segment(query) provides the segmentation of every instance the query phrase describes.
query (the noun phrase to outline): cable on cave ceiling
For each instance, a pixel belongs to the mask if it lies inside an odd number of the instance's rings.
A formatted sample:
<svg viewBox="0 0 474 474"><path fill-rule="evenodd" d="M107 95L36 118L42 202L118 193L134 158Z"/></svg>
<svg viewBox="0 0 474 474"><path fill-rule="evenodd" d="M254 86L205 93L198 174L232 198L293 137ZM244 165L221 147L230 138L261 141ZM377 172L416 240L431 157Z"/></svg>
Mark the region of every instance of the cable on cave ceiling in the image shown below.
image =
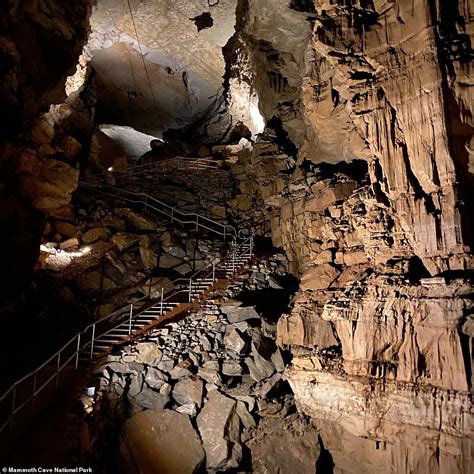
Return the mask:
<svg viewBox="0 0 474 474"><path fill-rule="evenodd" d="M158 120L160 123L161 121L159 110L153 89L148 70L144 56L141 43L139 38L137 29L130 2L130 0L127 0L127 2L132 22L135 34L139 48L139 50L143 64L147 80L151 93Z"/></svg>

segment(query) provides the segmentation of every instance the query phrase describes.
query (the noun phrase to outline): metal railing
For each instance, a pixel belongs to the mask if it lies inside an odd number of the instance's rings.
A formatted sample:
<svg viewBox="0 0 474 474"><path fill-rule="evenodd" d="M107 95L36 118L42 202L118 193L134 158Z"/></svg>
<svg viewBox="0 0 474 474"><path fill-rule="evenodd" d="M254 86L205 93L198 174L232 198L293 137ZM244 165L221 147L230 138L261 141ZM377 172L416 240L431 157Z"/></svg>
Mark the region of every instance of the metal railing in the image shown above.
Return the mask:
<svg viewBox="0 0 474 474"><path fill-rule="evenodd" d="M188 303L192 302L194 297L198 294L197 288L200 282L208 280L216 281L216 274L222 265L229 263L234 272L238 268L237 259L253 255L253 234L238 245L233 241L231 250L227 255L204 270L197 272L189 278L181 278L174 281L172 285L185 287L170 292L165 296L162 287L161 292L161 298L151 306L148 304L137 310L134 306L139 302L145 300L146 296L135 302L122 308L89 325L74 336L53 355L37 368L14 383L0 399L0 416L6 415L0 422L0 434L9 426L13 430L15 417L30 406L30 414L34 414L35 400L44 390L54 384L54 392L58 389L61 373L67 368L79 369L80 354L85 354L92 361L94 354L94 348L96 341L118 328L128 321L129 325L129 337L132 333L133 322L143 314L151 307L161 306L160 317L165 314L164 309L167 303L183 294L187 296ZM205 291L202 287L201 293Z"/></svg>
<svg viewBox="0 0 474 474"><path fill-rule="evenodd" d="M145 312L147 308L134 309L134 305L147 299L146 295L132 304L121 308L88 326L73 337L53 355L37 368L14 383L0 399L0 434L9 426L13 428L15 417L29 406L32 414L37 396L54 382L54 391L58 388L60 374L67 368L73 366L77 371L79 364L79 354L90 346L89 354L92 360L94 352L94 345L96 340L114 330L128 319L129 323L129 336L132 331L132 322ZM162 289L161 298L158 304L161 308L161 316L166 303L182 294L187 294L188 303L192 301L200 282L212 278L213 283L216 278L216 273L223 264L227 264L226 270L232 269L234 272L238 267L238 259L242 257L251 257L253 253L253 234L248 237L237 231L234 227L216 222L195 213L184 213L145 194L140 193L136 194L108 186L114 190L113 197L118 193L130 196L123 199L144 204L146 210L149 208L170 217L172 222L177 222L183 225L193 224L195 230L204 229L222 236L231 238L231 251L222 259L205 270L198 271L188 278L180 278L172 282L174 286L185 285L184 289L173 291L165 297ZM237 245L237 239L242 241Z"/></svg>
<svg viewBox="0 0 474 474"><path fill-rule="evenodd" d="M145 211L151 210L159 213L169 218L172 224L177 223L189 229L197 231L200 230L206 230L220 236L225 240L226 238L237 239L237 231L232 225L220 223L197 213L187 213L180 210L145 193L136 193L131 191L127 191L117 187L105 184L93 185L84 184L80 186L86 189L113 197L128 202L136 204L142 204Z"/></svg>
<svg viewBox="0 0 474 474"><path fill-rule="evenodd" d="M114 170L85 177L84 182L97 184L107 182L112 178L117 179L134 176L135 177L145 174L163 172L171 169L184 170L216 170L220 168L219 161L203 158L181 157L176 157L157 161L129 166L122 170Z"/></svg>
<svg viewBox="0 0 474 474"><path fill-rule="evenodd" d="M61 372L68 368L78 369L80 354L86 350L92 360L96 341L127 321L129 322L129 335L131 335L133 322L149 308L149 303L136 310L136 304L150 300L146 295L130 305L121 308L91 324L74 336L53 355L37 368L13 384L0 398L0 434L9 426L13 429L15 418L29 406L31 415L35 408L35 399L54 383L54 391L58 389ZM196 231L205 230L231 240L231 251L218 262L214 262L207 269L195 272L191 277L178 279L173 282L174 286L185 287L164 295L161 288L161 297L157 303L161 308L160 315L164 314L164 306L173 299L185 294L189 303L193 300L200 282L211 277L214 283L219 266L226 265L226 272L230 268L234 273L239 265L239 258L253 256L253 234L245 236L230 225L217 222L196 213L185 213L144 193L134 193L113 186L95 183L83 184L82 187L133 203L143 204L145 211L152 210L168 217L171 221Z"/></svg>

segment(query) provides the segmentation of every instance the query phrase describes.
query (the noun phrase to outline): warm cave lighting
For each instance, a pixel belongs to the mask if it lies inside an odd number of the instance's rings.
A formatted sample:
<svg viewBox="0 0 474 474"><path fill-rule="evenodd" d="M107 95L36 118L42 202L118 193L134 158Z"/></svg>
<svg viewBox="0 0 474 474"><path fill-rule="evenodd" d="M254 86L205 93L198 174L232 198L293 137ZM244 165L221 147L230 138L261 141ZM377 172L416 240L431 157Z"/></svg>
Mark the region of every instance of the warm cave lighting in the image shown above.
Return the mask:
<svg viewBox="0 0 474 474"><path fill-rule="evenodd" d="M113 167L112 166L108 168L107 171L112 172L113 171Z"/></svg>
<svg viewBox="0 0 474 474"><path fill-rule="evenodd" d="M259 110L259 101L258 97L253 97L251 100L250 109L249 111L250 117L254 126L255 133L258 134L263 132L265 128L265 121Z"/></svg>
<svg viewBox="0 0 474 474"><path fill-rule="evenodd" d="M70 251L53 248L45 245L40 245L40 251L49 254L45 261L46 267L52 270L58 271L63 269L69 266L75 260L79 258L83 257L91 252L92 249L89 245L74 251Z"/></svg>

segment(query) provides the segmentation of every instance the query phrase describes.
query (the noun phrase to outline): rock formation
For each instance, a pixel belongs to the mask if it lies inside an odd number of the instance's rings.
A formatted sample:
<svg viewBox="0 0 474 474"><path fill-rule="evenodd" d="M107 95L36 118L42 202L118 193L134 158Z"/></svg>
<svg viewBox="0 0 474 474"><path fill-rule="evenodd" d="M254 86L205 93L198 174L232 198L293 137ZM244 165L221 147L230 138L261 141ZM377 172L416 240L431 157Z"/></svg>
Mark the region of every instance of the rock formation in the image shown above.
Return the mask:
<svg viewBox="0 0 474 474"><path fill-rule="evenodd" d="M207 240L193 246L188 237L137 211L75 193L81 176L126 167L133 157L97 128L101 120L134 127L143 132L180 140L166 144L154 141L142 159L147 162L186 154L212 158L231 173L147 176L119 184L132 191L152 190L187 212L199 212L222 222L253 230L286 254L289 272L300 280L299 290L276 325L260 320L255 309L223 300L219 311L162 329L110 359L102 371L105 397L132 418L124 425L132 443L142 436L152 445L157 434L149 427L170 422L170 406L176 413L173 436L190 435L182 469L238 469L250 449L255 472L263 472L280 447L292 442L296 452L274 462L310 472L331 458L338 473L472 473L473 318L472 314L473 176L473 18L471 1L405 0L153 0L128 3L104 0L86 2L11 0L0 5L0 139L0 243L6 251L3 260L2 313L22 310L34 268L56 273L64 298L78 291L97 316L109 313L121 302L172 287L171 275L187 276L222 249ZM300 414L291 419L292 396L279 393L288 381ZM188 143L202 132L203 143ZM212 137L226 138L226 143L213 143ZM235 389L242 381L248 395Z"/></svg>
<svg viewBox="0 0 474 474"><path fill-rule="evenodd" d="M449 6L427 1L313 2L278 2L270 8L267 2L241 2L242 18L231 48L234 62L229 71L231 101L237 102L243 84L252 84L261 104L260 109L281 146L279 152L269 141L256 144L252 153L239 159L233 169L241 186L233 205L242 216L257 223L266 216L274 244L284 248L294 271L301 275L301 287L292 312L279 320L278 337L280 344L290 347L294 356L292 366L285 372L302 411L323 420L328 432L324 439L341 469L348 472L381 472L380 459L386 463L386 472L466 472L472 447L471 409L472 361L470 285L466 279L472 269L471 199L468 190L472 183L468 160L472 133L472 88L467 77L473 73L468 1ZM424 439L422 448L408 456L409 445ZM359 450L355 468L347 455L353 448Z"/></svg>

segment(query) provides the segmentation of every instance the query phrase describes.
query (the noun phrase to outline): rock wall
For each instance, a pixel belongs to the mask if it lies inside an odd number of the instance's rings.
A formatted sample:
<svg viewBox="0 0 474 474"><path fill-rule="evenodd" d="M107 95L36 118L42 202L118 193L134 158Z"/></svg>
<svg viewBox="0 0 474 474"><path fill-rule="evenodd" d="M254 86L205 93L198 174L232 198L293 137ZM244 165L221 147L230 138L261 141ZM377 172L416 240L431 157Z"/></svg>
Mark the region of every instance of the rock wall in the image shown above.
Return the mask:
<svg viewBox="0 0 474 474"><path fill-rule="evenodd" d="M4 298L15 298L29 282L33 265L39 253L39 242L44 224L43 215L48 214L67 219L68 215L67 207L73 190L77 187L78 173L75 164L81 151L81 133L74 134L74 130L84 130L83 122L79 128L72 122L64 127L56 122L53 115L58 119L72 115L74 104L56 110L54 114L42 115L52 103L61 103L66 97L64 89L67 75L71 73L77 61L88 32L88 22L92 1L71 3L63 0L50 0L43 2L28 0L3 2L0 8L0 51L2 66L0 73L0 107L2 111L0 122L0 169L2 185L0 190L1 240L2 248L8 248L2 263L2 270L6 277L2 286L0 299L4 304ZM76 122L81 122L79 110L75 117ZM1 310L6 310L2 303Z"/></svg>
<svg viewBox="0 0 474 474"><path fill-rule="evenodd" d="M259 100L259 110L270 128L269 135L256 144L252 153L241 155L233 169L241 189L233 204L236 213L270 235L275 245L283 248L302 283L291 313L279 319L278 342L291 348L294 358L286 374L302 411L323 421L327 431L324 441L341 472L467 472L471 470L472 430L472 308L469 276L472 269L471 200L468 191L472 183L472 86L468 76L472 75L472 16L467 2L390 1L300 1L260 2L248 0L240 2L241 24L232 44L235 67L229 69L230 103L238 104L240 91L248 84ZM279 148L270 143L277 139Z"/></svg>

